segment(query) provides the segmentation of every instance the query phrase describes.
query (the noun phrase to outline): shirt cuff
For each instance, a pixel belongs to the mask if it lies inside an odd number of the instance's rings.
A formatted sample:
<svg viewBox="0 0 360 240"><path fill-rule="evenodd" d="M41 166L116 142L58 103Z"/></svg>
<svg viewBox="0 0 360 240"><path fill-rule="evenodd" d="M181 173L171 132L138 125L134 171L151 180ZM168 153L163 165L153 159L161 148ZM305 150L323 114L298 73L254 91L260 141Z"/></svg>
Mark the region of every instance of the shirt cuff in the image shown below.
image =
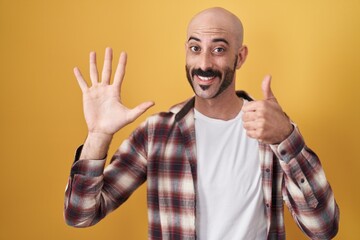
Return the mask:
<svg viewBox="0 0 360 240"><path fill-rule="evenodd" d="M287 163L292 159L296 157L302 150L305 146L305 144L304 140L297 127L295 124L293 124L294 128L293 132L290 134L288 138L287 138L279 144L270 145L271 148L278 158L279 159Z"/></svg>
<svg viewBox="0 0 360 240"><path fill-rule="evenodd" d="M71 176L73 176L76 174L78 174L91 177L97 177L102 175L105 167L106 157L103 159L92 159L88 160L82 159L80 159L79 160L83 146L82 144L76 151L74 162L74 163L71 170Z"/></svg>

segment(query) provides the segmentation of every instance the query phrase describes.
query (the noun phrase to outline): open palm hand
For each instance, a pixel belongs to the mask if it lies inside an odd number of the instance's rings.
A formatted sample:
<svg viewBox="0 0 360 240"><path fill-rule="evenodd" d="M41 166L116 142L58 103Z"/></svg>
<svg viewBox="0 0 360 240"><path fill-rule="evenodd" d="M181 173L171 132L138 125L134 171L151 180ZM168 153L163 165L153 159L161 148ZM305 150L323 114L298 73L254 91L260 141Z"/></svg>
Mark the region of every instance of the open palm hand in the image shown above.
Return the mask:
<svg viewBox="0 0 360 240"><path fill-rule="evenodd" d="M112 85L110 84L112 59L112 48L106 48L105 57L103 69L100 82L99 79L96 62L96 56L95 52L90 52L90 72L91 86L89 87L78 68L74 68L74 73L81 89L83 94L83 103L85 119L90 133L97 133L109 135L112 135L128 124L132 122L154 104L153 102L145 102L132 109L128 108L122 104L120 94L122 81L124 77L127 57L126 53L121 53Z"/></svg>

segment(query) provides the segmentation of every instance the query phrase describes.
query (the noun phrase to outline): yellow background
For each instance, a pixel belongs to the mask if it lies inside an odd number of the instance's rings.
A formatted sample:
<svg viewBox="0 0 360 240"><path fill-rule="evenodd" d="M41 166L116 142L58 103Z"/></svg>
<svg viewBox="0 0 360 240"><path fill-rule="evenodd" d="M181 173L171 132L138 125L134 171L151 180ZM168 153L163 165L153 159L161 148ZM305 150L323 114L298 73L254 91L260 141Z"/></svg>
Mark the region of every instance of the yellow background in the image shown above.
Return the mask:
<svg viewBox="0 0 360 240"><path fill-rule="evenodd" d="M122 92L124 102L130 107L146 100L154 100L157 104L146 115L167 109L173 104L189 97L192 93L184 74L184 46L186 26L192 15L205 8L219 5L232 11L242 19L245 27L245 42L249 48L249 57L237 76L237 87L246 90L258 99L262 97L260 86L263 76L270 72L273 76L273 89L284 109L299 126L309 146L315 150L321 159L341 210L340 231L336 239L360 239L359 168L359 133L360 113L359 109L360 51L360 0L319 0L315 1L263 0L205 1L184 0L178 1L65 0L61 1L37 0L0 0L0 154L1 158L0 173L1 190L0 207L0 239L87 239L147 239L146 191L144 185L120 208L94 227L85 229L76 229L66 226L63 220L63 194L75 150L87 135L82 113L81 93L71 70L77 65L88 76L88 54L92 49L98 52L98 62L102 63L105 47L112 46L117 59L121 50L128 51L128 69ZM287 214L286 221L288 239L305 239ZM114 152L116 147L145 116L116 135L110 153Z"/></svg>

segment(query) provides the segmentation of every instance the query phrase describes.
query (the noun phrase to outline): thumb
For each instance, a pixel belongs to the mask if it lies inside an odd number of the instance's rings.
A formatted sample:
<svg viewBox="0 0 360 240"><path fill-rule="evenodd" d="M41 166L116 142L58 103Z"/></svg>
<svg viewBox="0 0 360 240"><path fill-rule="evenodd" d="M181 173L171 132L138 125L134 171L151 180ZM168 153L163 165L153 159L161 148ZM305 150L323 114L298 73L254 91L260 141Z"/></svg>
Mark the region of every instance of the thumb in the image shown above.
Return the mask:
<svg viewBox="0 0 360 240"><path fill-rule="evenodd" d="M271 89L271 75L266 75L264 79L263 80L262 84L262 88L264 100L268 100L272 99L276 100L276 99Z"/></svg>
<svg viewBox="0 0 360 240"><path fill-rule="evenodd" d="M146 111L155 104L153 103L155 102L149 101L140 104L134 108L130 110L129 114L129 118L131 122L133 121Z"/></svg>

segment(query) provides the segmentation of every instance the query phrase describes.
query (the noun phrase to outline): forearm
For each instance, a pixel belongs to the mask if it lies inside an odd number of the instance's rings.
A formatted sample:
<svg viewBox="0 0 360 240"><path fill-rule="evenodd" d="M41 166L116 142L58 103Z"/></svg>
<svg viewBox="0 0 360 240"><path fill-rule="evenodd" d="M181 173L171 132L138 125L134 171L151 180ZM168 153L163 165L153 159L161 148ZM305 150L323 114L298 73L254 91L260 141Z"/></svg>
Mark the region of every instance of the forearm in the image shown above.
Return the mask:
<svg viewBox="0 0 360 240"><path fill-rule="evenodd" d="M113 136L111 135L99 133L92 133L90 132L87 137L85 141L81 152L80 159L102 159L106 157Z"/></svg>
<svg viewBox="0 0 360 240"><path fill-rule="evenodd" d="M122 204L146 179L146 166L144 160L143 161L136 150L133 154L117 152L112 159L112 164L111 162L104 171L105 159L91 160L79 160L75 162L71 170L71 175L68 182L65 194L64 215L67 224L71 226L80 227L86 227L94 225L112 211ZM130 149L124 145L123 149Z"/></svg>
<svg viewBox="0 0 360 240"><path fill-rule="evenodd" d="M304 158L308 153L306 147L299 156L291 161L284 175L283 196L286 203L299 227L312 239L331 239L337 234L339 221L339 210L335 200L333 192L330 185L326 179L324 172L319 162L313 163L317 161L315 155L311 156L312 160ZM284 170L286 167L282 166Z"/></svg>
<svg viewBox="0 0 360 240"><path fill-rule="evenodd" d="M105 163L105 159L89 160L79 160L79 156L81 155L82 146L78 148L74 163L72 167L65 194L64 215L67 224L71 226L82 227L91 226L101 219L100 215L104 215L105 212L100 214L96 212L101 209L98 208L99 204L97 203L103 187L103 174Z"/></svg>
<svg viewBox="0 0 360 240"><path fill-rule="evenodd" d="M319 159L316 154L307 147L297 128L295 128L293 133L282 144L275 146L271 146L274 152L277 156L284 174L283 197L299 226L305 233L313 239L329 239L335 235L337 231L339 214L338 207L335 201L333 193L327 180Z"/></svg>
<svg viewBox="0 0 360 240"><path fill-rule="evenodd" d="M112 208L113 203L104 191L104 170L107 153L113 136L102 134L92 133L90 132L87 137L82 147L79 147L76 153L74 164L72 167L70 176L65 195L65 206L64 213L67 224L76 227L87 227L93 225L102 219Z"/></svg>
<svg viewBox="0 0 360 240"><path fill-rule="evenodd" d="M65 195L65 204L64 213L66 221L69 225L79 227L85 227L93 225L99 221L109 213L122 204L132 193L136 189L146 180L146 155L144 139L147 139L143 129L137 129L129 139L125 140L111 159L111 163L105 168L105 156L111 140L105 141L100 141L99 139L90 134L85 142L91 151L84 153L84 147L78 148L72 168ZM92 150L92 144L96 144L97 151ZM88 156L96 156L92 159Z"/></svg>

